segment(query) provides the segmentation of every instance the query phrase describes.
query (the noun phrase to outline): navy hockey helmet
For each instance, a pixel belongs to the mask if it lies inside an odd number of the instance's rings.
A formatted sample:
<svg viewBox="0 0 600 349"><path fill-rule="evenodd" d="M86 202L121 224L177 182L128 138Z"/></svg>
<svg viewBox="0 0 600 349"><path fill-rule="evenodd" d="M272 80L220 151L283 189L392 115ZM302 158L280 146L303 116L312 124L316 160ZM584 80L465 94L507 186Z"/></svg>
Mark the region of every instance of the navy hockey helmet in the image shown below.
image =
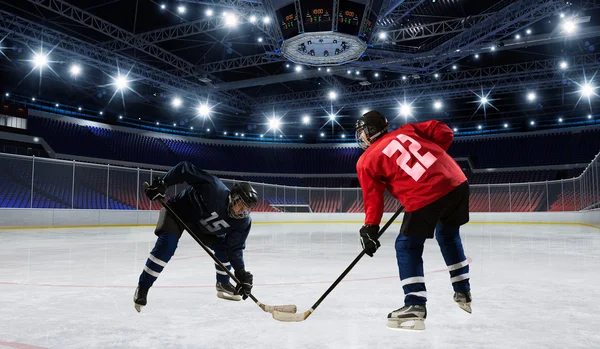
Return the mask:
<svg viewBox="0 0 600 349"><path fill-rule="evenodd" d="M389 124L385 116L376 111L369 111L359 118L360 119L356 122L355 131L356 141L361 148L365 150L373 143L388 132Z"/></svg>
<svg viewBox="0 0 600 349"><path fill-rule="evenodd" d="M242 182L234 184L234 185L230 192L228 208L228 213L231 218L240 219L248 217L252 209L256 207L258 203L258 195L255 189L247 182ZM235 206L240 203L242 203L244 207L244 212L236 214L235 210Z"/></svg>

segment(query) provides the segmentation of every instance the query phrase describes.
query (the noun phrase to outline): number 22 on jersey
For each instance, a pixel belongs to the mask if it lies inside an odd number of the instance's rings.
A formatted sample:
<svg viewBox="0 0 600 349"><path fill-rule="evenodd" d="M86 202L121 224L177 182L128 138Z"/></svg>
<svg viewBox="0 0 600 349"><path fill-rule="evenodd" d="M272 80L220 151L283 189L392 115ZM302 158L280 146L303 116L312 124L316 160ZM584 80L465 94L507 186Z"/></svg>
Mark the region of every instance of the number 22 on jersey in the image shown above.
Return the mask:
<svg viewBox="0 0 600 349"><path fill-rule="evenodd" d="M429 167L431 167L438 159L429 152L423 155L418 152L423 147L415 139L403 134L397 136L398 140L393 139L382 152L390 158L397 152L400 153L396 162L401 169L403 170L416 181L420 179ZM408 164L414 155L417 161L412 168ZM403 145L407 140L410 144L407 150Z"/></svg>

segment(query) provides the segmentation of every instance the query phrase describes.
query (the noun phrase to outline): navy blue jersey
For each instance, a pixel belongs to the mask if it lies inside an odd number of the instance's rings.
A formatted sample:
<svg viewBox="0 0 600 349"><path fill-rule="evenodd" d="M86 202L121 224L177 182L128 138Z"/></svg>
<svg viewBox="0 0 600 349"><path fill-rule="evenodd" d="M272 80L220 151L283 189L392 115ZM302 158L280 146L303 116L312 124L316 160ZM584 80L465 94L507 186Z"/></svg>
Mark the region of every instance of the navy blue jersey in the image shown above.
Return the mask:
<svg viewBox="0 0 600 349"><path fill-rule="evenodd" d="M169 200L169 203L182 219L195 230L199 228L200 232L224 238L224 244L229 261L235 270L244 270L243 250L251 227L251 218L236 219L229 217L228 212L229 195L230 191L220 179L198 168L188 162L181 162L171 169L163 178L164 182L167 187L186 182L190 186Z"/></svg>

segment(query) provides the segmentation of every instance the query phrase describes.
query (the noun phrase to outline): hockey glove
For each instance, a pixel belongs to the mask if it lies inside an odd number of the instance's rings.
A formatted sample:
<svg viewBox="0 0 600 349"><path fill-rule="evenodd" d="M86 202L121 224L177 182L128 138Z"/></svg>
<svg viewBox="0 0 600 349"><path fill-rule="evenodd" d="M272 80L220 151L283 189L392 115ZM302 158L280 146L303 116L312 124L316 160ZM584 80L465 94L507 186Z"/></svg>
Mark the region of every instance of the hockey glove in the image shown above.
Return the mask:
<svg viewBox="0 0 600 349"><path fill-rule="evenodd" d="M235 273L236 278L241 282L236 285L236 294L241 295L244 301L247 297L251 294L251 290L253 286L253 276L250 272L243 270L239 270L241 271L236 270Z"/></svg>
<svg viewBox="0 0 600 349"><path fill-rule="evenodd" d="M151 186L150 186L144 190L147 196L150 200L164 199L167 188L162 179L158 177L156 177L152 182Z"/></svg>
<svg viewBox="0 0 600 349"><path fill-rule="evenodd" d="M379 225L364 225L360 230L360 235L362 248L365 250L366 254L372 257L378 248L381 246L379 240L378 242L377 237L379 230Z"/></svg>

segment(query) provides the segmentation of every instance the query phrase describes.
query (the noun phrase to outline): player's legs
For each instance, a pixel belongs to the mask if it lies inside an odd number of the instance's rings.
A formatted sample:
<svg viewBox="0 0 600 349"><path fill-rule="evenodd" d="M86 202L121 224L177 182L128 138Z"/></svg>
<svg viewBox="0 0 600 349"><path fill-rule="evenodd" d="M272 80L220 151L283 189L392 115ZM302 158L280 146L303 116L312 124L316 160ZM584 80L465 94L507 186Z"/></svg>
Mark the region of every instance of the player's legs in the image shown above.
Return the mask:
<svg viewBox="0 0 600 349"><path fill-rule="evenodd" d="M469 276L469 264L465 255L459 231L459 227L445 227L441 224L438 224L436 231L436 238L445 262L449 269L451 281L455 292L465 292L470 291Z"/></svg>
<svg viewBox="0 0 600 349"><path fill-rule="evenodd" d="M177 247L179 238L172 233L166 232L162 232L158 238L153 249L150 253L139 279L138 286L145 288L150 288L156 280L173 255Z"/></svg>
<svg viewBox="0 0 600 349"><path fill-rule="evenodd" d="M163 208L160 213L158 222L155 231L158 238L153 249L150 253L139 279L137 287L134 296L135 309L140 312L143 306L147 305L147 294L150 289L174 254L178 245L178 241L182 234L182 230L172 217L168 215L167 211Z"/></svg>
<svg viewBox="0 0 600 349"><path fill-rule="evenodd" d="M210 247L214 252L215 255L223 265L227 267L228 270L231 270L232 268L228 259L222 240L221 239L211 245ZM217 264L215 262L216 276L216 281L225 284L230 283L230 278L226 272Z"/></svg>
<svg viewBox="0 0 600 349"><path fill-rule="evenodd" d="M439 223L436 230L436 238L445 262L448 267L453 288L455 292L454 299L464 311L471 313L471 301L469 271L469 264L464 252L459 231L459 227L446 227Z"/></svg>
<svg viewBox="0 0 600 349"><path fill-rule="evenodd" d="M217 297L228 300L239 301L242 299L240 295L236 294L234 286L230 282L230 278L227 274L219 265L215 263L216 274L217 284L216 282ZM228 258L226 252L223 239L220 238L209 246L213 251L216 257L228 270L232 269Z"/></svg>
<svg viewBox="0 0 600 349"><path fill-rule="evenodd" d="M400 277L405 296L405 305L410 305L425 304L427 300L427 296L424 276L422 255L423 251L424 243L426 239L421 237L407 236L399 233L395 244L397 261L399 270Z"/></svg>

